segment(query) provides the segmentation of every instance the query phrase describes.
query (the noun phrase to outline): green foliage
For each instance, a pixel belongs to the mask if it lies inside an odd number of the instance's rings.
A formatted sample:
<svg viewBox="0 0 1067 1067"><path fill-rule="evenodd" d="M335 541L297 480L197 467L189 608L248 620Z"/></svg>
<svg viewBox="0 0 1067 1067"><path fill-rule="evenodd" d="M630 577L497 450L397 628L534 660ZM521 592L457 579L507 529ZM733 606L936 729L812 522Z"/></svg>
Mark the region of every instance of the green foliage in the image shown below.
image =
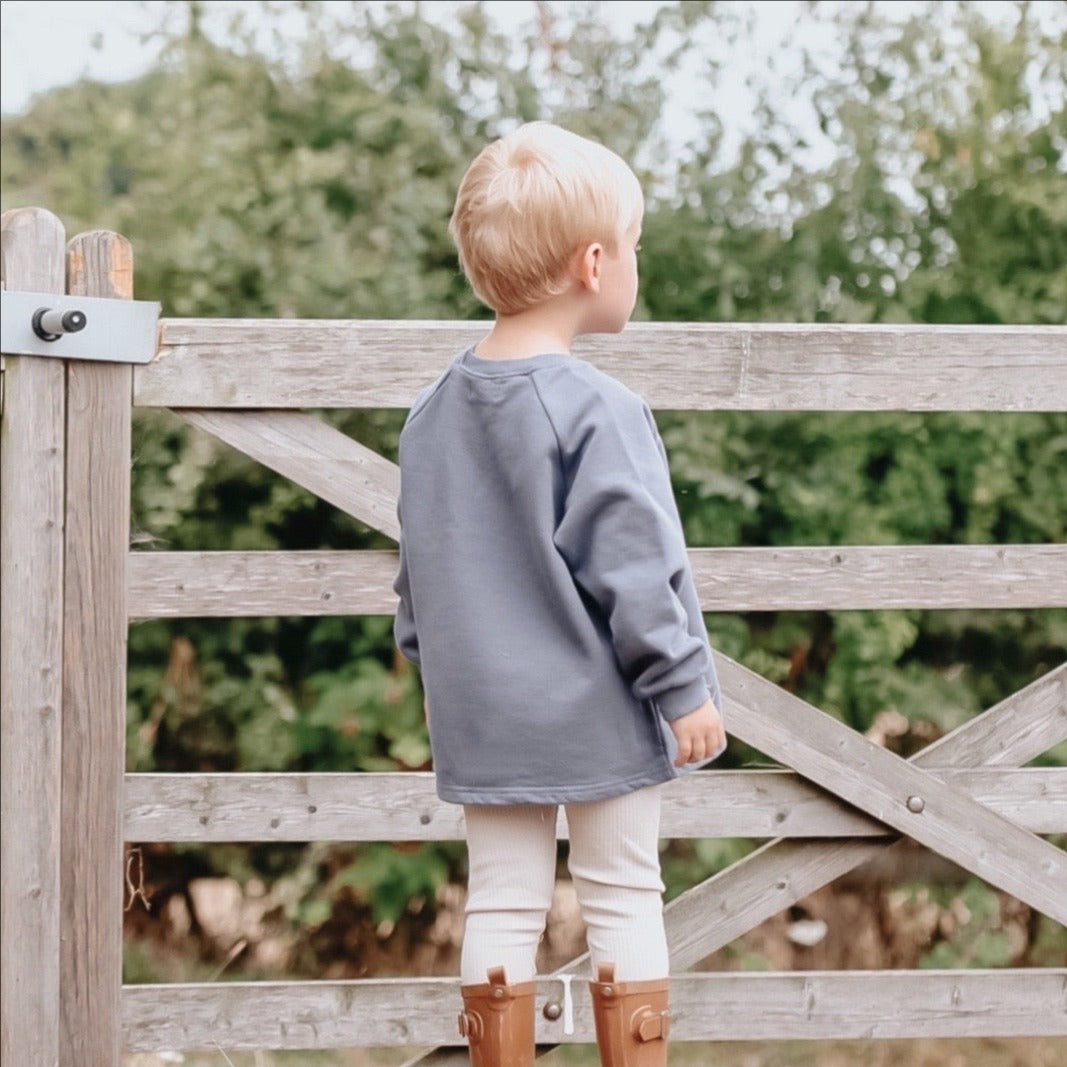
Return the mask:
<svg viewBox="0 0 1067 1067"><path fill-rule="evenodd" d="M373 845L339 873L335 881L338 886L370 886L374 918L378 921L397 921L413 898L433 899L434 890L445 881L449 873L449 866L434 847L423 844L414 852L402 852L387 844Z"/></svg>
<svg viewBox="0 0 1067 1067"><path fill-rule="evenodd" d="M451 30L428 22L419 6L268 5L265 20L303 11L307 33L284 59L263 47L240 11L224 37L208 39L194 16L186 32L162 27L166 47L156 70L124 85L81 83L40 96L25 115L4 117L0 135L3 208L42 203L60 215L70 231L109 226L134 242L138 297L162 300L167 316L426 318L487 317L464 283L446 232L453 195L465 165L486 142L522 119L549 118L601 139L637 165L648 192L638 319L702 321L1061 323L1067 322L1067 13L1063 6L1017 4L1012 26L965 4L808 5L801 16L837 45L837 66L797 39L794 72L769 71L735 157L726 154L723 118L704 109L699 133L681 153L666 150L662 70L702 56L694 99L711 98L733 53L754 46L736 4L672 3L624 38L594 5L575 5L565 20L550 7L522 41L496 31L481 3L463 4ZM687 538L692 545L785 545L1046 543L1067 540L1067 418L1061 414L788 413L784 412L659 413ZM417 675L394 655L387 618L276 619L145 622L130 628L128 746L130 770L377 770L425 767L429 754ZM947 730L1061 662L1067 642L1067 610L867 611L718 613L707 617L714 647L863 730L885 709ZM132 510L136 541L147 550L386 548L390 541L165 413L147 412L134 419ZM461 872L461 854L450 845L403 853L375 846L346 861L344 878L362 887L378 916L396 917L401 901ZM339 428L392 457L403 412L328 413ZM666 859L672 890L726 863L744 843L708 842ZM293 899L294 921L321 921L331 900L309 849ZM784 103L807 102L830 154L820 163ZM766 758L734 741L723 765L756 766ZM265 849L249 862L269 870L282 851ZM1063 745L1038 761L1064 763ZM995 937L973 951L995 958Z"/></svg>
<svg viewBox="0 0 1067 1067"><path fill-rule="evenodd" d="M659 415L688 541L695 545L1001 544L1063 542L1067 537L1067 467L1062 461L1067 418L1058 414L842 413L834 414L752 413L672 414ZM1067 636L1067 613L1062 610L904 610L765 612L749 616L711 615L707 620L715 647L860 729L868 729L878 711L893 710L948 730L1060 663ZM739 760L749 760L753 753L734 743Z"/></svg>
<svg viewBox="0 0 1067 1067"><path fill-rule="evenodd" d="M352 770L385 771L428 768L430 751L424 723L421 692L412 672L395 673L371 658L354 658L339 670L318 672L307 680L307 709L297 727L297 744L305 764L320 770ZM371 625L378 630L378 645L388 642L391 629L391 619L375 619Z"/></svg>
<svg viewBox="0 0 1067 1067"><path fill-rule="evenodd" d="M427 901L433 901L436 889L453 876L465 850L459 842L402 845L380 842L360 845L356 847L319 843L308 846L302 862L285 869L276 886L276 892L283 900L287 918L298 928L323 928L332 920L351 911L352 901L369 909L374 923L395 924L405 913L420 910Z"/></svg>
<svg viewBox="0 0 1067 1067"><path fill-rule="evenodd" d="M965 967L988 968L1012 964L1014 956L1007 933L1001 928L999 900L995 892L978 880L970 879L959 891L944 886L932 896L945 907L952 906L954 915L960 917L952 938L939 941L920 958L919 966L923 968L950 968Z"/></svg>
<svg viewBox="0 0 1067 1067"><path fill-rule="evenodd" d="M757 843L748 839L732 838L705 838L682 842L671 842L665 849L661 849L661 863L663 880L666 887L664 899L669 901L698 882L725 869L755 850Z"/></svg>
<svg viewBox="0 0 1067 1067"><path fill-rule="evenodd" d="M292 728L296 713L278 654L269 646L270 635L282 633L281 621L240 620L234 623L191 621L177 627L158 622L131 626L129 642L130 658L128 686L127 765L131 770L160 771L284 770L290 767L296 755Z"/></svg>

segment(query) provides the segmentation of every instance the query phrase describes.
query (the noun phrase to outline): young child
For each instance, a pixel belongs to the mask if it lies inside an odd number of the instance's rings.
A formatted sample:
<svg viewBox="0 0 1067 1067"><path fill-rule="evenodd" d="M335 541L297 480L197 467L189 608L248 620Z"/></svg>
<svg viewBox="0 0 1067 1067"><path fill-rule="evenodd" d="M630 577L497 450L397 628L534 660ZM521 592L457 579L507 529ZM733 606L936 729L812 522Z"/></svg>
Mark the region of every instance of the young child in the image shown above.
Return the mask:
<svg viewBox="0 0 1067 1067"><path fill-rule="evenodd" d="M638 287L636 253L643 216L642 188L627 164L604 147L546 122L531 122L485 147L462 179L449 228L472 289L497 315L489 334L456 356L442 376L416 397L400 437L400 561L395 636L401 651L421 668L439 796L464 806L470 873L461 969L464 1009L459 1020L475 1067L528 1067L534 1060L535 955L554 887L556 805L565 804L570 840L569 866L585 923L595 979L590 984L602 1063L622 1067L666 1064L668 971L658 847L661 784L720 755L725 747L720 690L693 582L662 443L648 405L625 386L569 353L576 335L620 332L632 314Z"/></svg>

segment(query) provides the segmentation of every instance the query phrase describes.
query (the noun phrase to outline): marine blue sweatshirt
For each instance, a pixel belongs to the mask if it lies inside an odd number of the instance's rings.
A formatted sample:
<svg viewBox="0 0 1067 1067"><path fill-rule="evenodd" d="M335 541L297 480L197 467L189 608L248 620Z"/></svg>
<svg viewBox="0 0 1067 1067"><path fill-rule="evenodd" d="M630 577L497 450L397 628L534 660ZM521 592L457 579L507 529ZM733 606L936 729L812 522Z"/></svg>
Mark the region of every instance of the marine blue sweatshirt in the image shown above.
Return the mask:
<svg viewBox="0 0 1067 1067"><path fill-rule="evenodd" d="M393 633L403 654L420 667L429 710L429 729L438 794L445 801L480 804L553 803L603 799L676 777L676 744L667 723L696 709L710 696L722 711L721 692L694 586L662 441L646 402L619 382L568 353L556 352L516 359L490 360L475 356L473 346L460 353L438 380L418 394L400 436L400 564L394 587L400 599Z"/></svg>

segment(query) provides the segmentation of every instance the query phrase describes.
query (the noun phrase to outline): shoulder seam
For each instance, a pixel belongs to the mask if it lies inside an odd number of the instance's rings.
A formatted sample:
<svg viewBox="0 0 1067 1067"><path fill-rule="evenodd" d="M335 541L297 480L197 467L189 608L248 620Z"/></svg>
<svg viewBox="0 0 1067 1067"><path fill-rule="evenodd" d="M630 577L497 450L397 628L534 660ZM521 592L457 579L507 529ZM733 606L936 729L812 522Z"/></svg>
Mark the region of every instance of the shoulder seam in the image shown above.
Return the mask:
<svg viewBox="0 0 1067 1067"><path fill-rule="evenodd" d="M537 381L537 372L532 372L529 376L536 396L552 431L554 439L557 445L557 449L559 460L562 466L563 460L563 450L558 430L546 404Z"/></svg>
<svg viewBox="0 0 1067 1067"><path fill-rule="evenodd" d="M429 401L440 388L451 373L453 367L449 366L439 377L436 381L427 386L416 398L414 402L402 429L406 429L425 409ZM418 403L421 397L422 403Z"/></svg>

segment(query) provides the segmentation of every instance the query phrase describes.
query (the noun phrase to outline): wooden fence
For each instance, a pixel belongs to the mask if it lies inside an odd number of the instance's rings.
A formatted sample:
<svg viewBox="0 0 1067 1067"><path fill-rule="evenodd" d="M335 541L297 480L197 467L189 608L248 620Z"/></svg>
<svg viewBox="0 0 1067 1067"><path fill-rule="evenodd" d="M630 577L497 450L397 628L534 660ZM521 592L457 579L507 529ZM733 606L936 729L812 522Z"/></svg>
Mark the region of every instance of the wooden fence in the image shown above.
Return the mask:
<svg viewBox="0 0 1067 1067"><path fill-rule="evenodd" d="M301 408L405 407L456 350L484 335L484 324L453 322L163 320L157 358L145 367L7 355L2 378L0 577L2 581L3 1049L5 1064L115 1066L123 1051L422 1046L421 1064L464 1062L455 1029L458 978L122 986L123 842L443 840L462 837L461 810L438 801L428 774L124 774L126 632L129 619L192 616L387 614L394 610L392 552L129 552L130 405L165 408L394 538L397 467ZM691 974L692 965L839 876L910 837L1057 921L1067 923L1067 855L1038 835L1067 832L1067 769L1023 766L1067 737L1067 663L905 760L719 652L728 732L793 770L711 771L670 784L663 836L771 838L765 845L667 905L677 1040L1067 1034L1067 968ZM760 410L1067 411L1067 330L1051 327L633 324L618 337L582 340L581 354L643 393L656 408ZM704 611L895 608L1038 608L1067 605L1067 545L1007 544L694 549L690 555ZM98 230L64 243L63 225L46 211L22 208L3 217L3 277L6 288L130 298L133 272L128 242ZM573 1034L553 1011L538 1016L538 1040L546 1045L594 1039L588 997L576 995ZM539 980L539 1006L559 1002L563 982L550 975ZM588 960L580 956L558 972L585 980Z"/></svg>

